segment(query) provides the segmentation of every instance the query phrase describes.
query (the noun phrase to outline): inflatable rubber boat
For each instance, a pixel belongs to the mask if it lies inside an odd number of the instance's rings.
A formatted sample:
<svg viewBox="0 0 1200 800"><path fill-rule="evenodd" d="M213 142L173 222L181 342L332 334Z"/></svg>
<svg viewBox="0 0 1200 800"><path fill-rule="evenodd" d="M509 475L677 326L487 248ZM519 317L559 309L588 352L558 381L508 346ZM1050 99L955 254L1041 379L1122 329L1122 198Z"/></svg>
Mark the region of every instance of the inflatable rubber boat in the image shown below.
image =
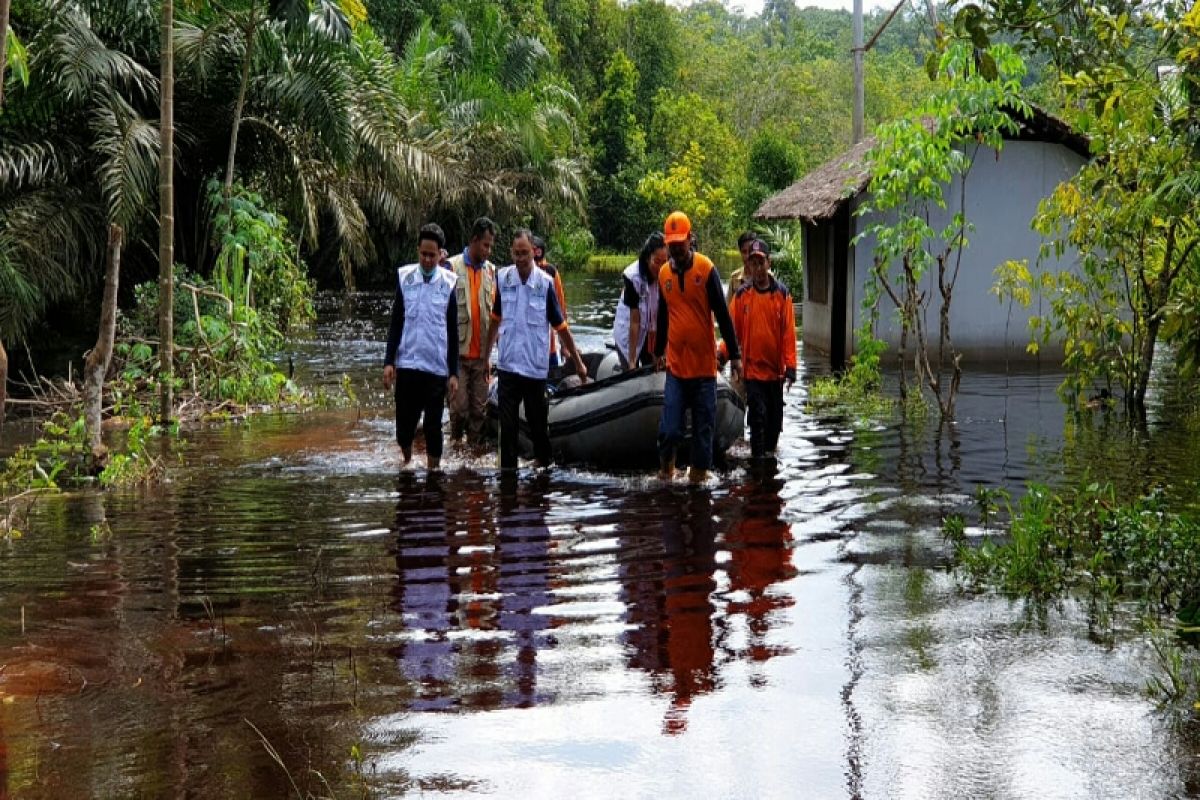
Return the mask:
<svg viewBox="0 0 1200 800"><path fill-rule="evenodd" d="M589 373L596 376L596 380L580 386L555 392L549 399L548 428L555 461L560 464L583 464L614 467L658 467L657 437L663 402L666 374L647 367L622 372L615 351L584 357ZM725 452L744 433L745 403L722 376L718 376L714 447L718 463ZM532 451L522 406L520 444L522 456L531 457ZM685 465L690 451L690 441L685 441L678 449L678 464ZM493 395L489 412L496 420L497 404ZM690 431L690 413L686 425Z"/></svg>

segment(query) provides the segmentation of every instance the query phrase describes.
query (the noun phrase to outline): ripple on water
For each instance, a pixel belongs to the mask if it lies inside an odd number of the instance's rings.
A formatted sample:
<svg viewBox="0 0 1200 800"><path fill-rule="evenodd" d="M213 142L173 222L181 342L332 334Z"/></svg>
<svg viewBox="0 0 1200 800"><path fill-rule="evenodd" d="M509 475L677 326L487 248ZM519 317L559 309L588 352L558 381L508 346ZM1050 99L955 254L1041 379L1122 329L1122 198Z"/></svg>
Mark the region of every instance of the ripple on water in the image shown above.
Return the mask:
<svg viewBox="0 0 1200 800"><path fill-rule="evenodd" d="M51 498L38 507L30 535L0 548L0 696L4 700L2 785L15 796L258 796L355 794L355 753L376 792L543 797L1070 797L1186 795L1195 745L1183 742L1140 692L1148 658L1129 634L1108 650L1089 641L1085 612L1070 605L1041 621L1001 598L965 596L942 567L941 516L971 507L976 483L1018 489L1027 476L1073 474L1081 461L1064 446L1054 375L970 375L964 381L959 425L858 430L845 421L810 417L792 401L777 476L763 480L740 468L700 489L663 485L649 476L566 468L500 485L491 452L449 451L443 476L399 467L386 397L377 389L362 392L364 407L195 432L175 481L153 491ZM333 385L347 372L356 385L376 385L390 297L366 292L341 301L323 296L317 335L294 349L297 366ZM1181 482L1195 479L1176 442L1148 456L1133 446L1116 452L1151 477L1175 467ZM597 284L572 312L590 314L581 339L602 341L611 286ZM1098 420L1072 431L1075 446L1126 446ZM103 519L113 535L90 533Z"/></svg>

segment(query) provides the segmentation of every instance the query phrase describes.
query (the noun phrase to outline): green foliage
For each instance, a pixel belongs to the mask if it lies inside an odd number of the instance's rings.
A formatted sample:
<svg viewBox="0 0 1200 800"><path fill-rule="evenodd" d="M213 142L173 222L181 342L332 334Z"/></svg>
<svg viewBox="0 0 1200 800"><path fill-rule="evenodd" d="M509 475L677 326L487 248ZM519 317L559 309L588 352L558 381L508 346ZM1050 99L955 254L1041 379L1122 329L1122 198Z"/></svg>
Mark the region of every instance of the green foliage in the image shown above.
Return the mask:
<svg viewBox="0 0 1200 800"><path fill-rule="evenodd" d="M6 31L6 64L0 65L0 81L6 80L5 69L11 70L13 78L21 83L22 87L27 87L29 83L29 61L27 51L14 30L9 26Z"/></svg>
<svg viewBox="0 0 1200 800"><path fill-rule="evenodd" d="M727 189L705 180L706 155L694 141L680 161L672 165L665 173L656 171L647 174L638 184L637 193L648 207L654 209L653 219L665 219L671 211L680 210L687 214L697 235L701 250L728 239L732 214L732 199Z"/></svg>
<svg viewBox="0 0 1200 800"><path fill-rule="evenodd" d="M942 417L952 416L961 372L961 356L953 347L950 322L953 291L963 250L968 246L972 225L962 209L968 206L963 196L945 228L935 229L930 221L937 211L946 210L948 189L965 192L965 176L982 147L999 153L1005 133L1015 133L1018 126L1013 116L1029 114L1020 91L1025 65L1010 47L998 44L981 53L968 42L956 42L930 60L931 77L944 76L940 90L910 115L876 129L877 143L866 155L871 174L868 194L855 213L869 220L855 241L873 240L874 265L867 294L873 298L886 294L896 308L902 329L900 360L905 367L909 334L916 339L913 358L916 384L930 389L937 399ZM934 270L940 302L936 358L930 356L935 337L926 333L923 283L929 271ZM902 374L902 388L908 379Z"/></svg>
<svg viewBox="0 0 1200 800"><path fill-rule="evenodd" d="M884 396L869 380L863 380L863 375L847 372L845 376L822 376L813 379L807 388L806 409L811 414L833 414L847 417L856 428L873 428L894 418L897 408L896 401Z"/></svg>
<svg viewBox="0 0 1200 800"><path fill-rule="evenodd" d="M619 50L612 56L604 75L604 89L598 102L592 134L593 148L593 166L600 177L612 177L627 166L640 164L644 157L645 145L644 135L635 115L637 72L636 68L623 51Z"/></svg>
<svg viewBox="0 0 1200 800"><path fill-rule="evenodd" d="M87 442L83 416L72 419L61 412L42 423L42 435L33 443L22 446L4 461L4 470L0 474L0 495L5 497L29 490L57 490L67 477L84 473L90 452Z"/></svg>
<svg viewBox="0 0 1200 800"><path fill-rule="evenodd" d="M35 442L22 446L6 459L0 475L0 497L7 498L27 491L58 490L63 487L97 478L102 487L116 487L142 483L157 477L161 470L161 462L149 453L148 445L152 438L163 432L146 417L135 418L125 436L124 446L106 454L107 461L97 476L94 471L96 466L88 441L83 416L73 418L59 411L42 424L42 434Z"/></svg>
<svg viewBox="0 0 1200 800"><path fill-rule="evenodd" d="M775 276L788 287L795 299L803 296L803 261L804 245L801 225L797 223L768 225L761 235L771 247L771 265Z"/></svg>
<svg viewBox="0 0 1200 800"><path fill-rule="evenodd" d="M680 21L676 12L660 0L635 0L626 10L627 29L625 50L636 66L637 80L635 115L644 129L650 125L654 100L661 89L676 85L679 68L684 55Z"/></svg>
<svg viewBox="0 0 1200 800"><path fill-rule="evenodd" d="M551 235L548 242L551 261L562 269L570 271L581 269L588 265L595 247L595 240L591 233L585 228L576 227L567 229L560 229Z"/></svg>
<svg viewBox="0 0 1200 800"><path fill-rule="evenodd" d="M1042 203L1034 227L1049 239L1045 254L1060 257L1072 251L1078 254L1079 268L1075 273L1048 273L1029 283L1049 299L1051 314L1033 320L1035 340L1062 337L1068 374L1061 391L1077 403L1095 387L1117 385L1132 408L1144 403L1158 340L1178 342L1181 364L1191 372L1194 363L1198 306L1194 303L1200 271L1200 201L1196 190L1200 185L1200 131L1195 122L1195 107L1184 95L1185 87L1194 85L1187 74L1200 47L1200 12L1192 11L1176 24L1155 24L1179 51L1184 82L1162 81L1137 58L1115 60L1065 78L1062 84L1079 111L1077 123L1090 136L1096 157ZM1116 51L1137 53L1137 31L1127 17L1098 10L1091 12L1097 36Z"/></svg>
<svg viewBox="0 0 1200 800"><path fill-rule="evenodd" d="M1000 496L1010 522L1007 537L1001 543L989 538L974 547L956 525L949 530L957 565L969 584L1044 601L1080 591L1110 606L1115 601L1134 601L1153 614L1179 615L1181 624L1191 624L1200 609L1200 519L1168 510L1161 494L1153 493L1127 503L1119 502L1112 485L1092 483L1070 492L1056 493L1041 485L1031 485L1014 510L1007 498Z"/></svg>
<svg viewBox="0 0 1200 800"><path fill-rule="evenodd" d="M776 129L768 127L760 130L751 141L747 169L748 180L764 187L771 192L782 190L795 181L801 175L801 159L793 143Z"/></svg>
<svg viewBox="0 0 1200 800"><path fill-rule="evenodd" d="M266 209L262 197L240 186L235 186L227 199L216 180L209 183L210 201L215 208L213 226L219 238L214 280L217 290L234 301L235 307L254 305L274 329L285 335L296 327L308 324L316 317L312 304L313 287L294 257L297 248L288 236L286 219Z"/></svg>
<svg viewBox="0 0 1200 800"><path fill-rule="evenodd" d="M665 170L685 158L693 147L697 147L705 156L703 175L704 181L720 186L730 178L735 164L744 160L743 148L730 127L718 116L714 107L704 98L695 92L679 93L668 87L659 90L654 100L654 112L647 138L647 148L653 155L653 166Z"/></svg>

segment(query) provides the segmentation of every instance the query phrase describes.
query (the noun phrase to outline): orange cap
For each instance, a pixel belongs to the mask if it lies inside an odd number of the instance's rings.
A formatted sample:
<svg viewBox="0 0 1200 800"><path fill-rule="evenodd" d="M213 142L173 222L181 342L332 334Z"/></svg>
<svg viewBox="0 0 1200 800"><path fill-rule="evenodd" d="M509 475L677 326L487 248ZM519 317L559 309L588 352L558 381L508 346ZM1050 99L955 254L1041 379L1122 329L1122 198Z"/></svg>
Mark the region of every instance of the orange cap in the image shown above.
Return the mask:
<svg viewBox="0 0 1200 800"><path fill-rule="evenodd" d="M668 244L687 241L691 230L691 226L689 218L682 211L676 211L669 214L664 225L664 235L665 243Z"/></svg>

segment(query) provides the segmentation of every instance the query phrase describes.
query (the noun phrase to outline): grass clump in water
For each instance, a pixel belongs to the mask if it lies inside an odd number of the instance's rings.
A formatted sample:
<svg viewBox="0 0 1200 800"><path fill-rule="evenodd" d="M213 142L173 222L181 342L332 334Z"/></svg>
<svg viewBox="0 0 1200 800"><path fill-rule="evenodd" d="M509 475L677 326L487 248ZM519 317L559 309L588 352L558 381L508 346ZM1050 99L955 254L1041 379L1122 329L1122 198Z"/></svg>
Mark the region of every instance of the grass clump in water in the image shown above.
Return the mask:
<svg viewBox="0 0 1200 800"><path fill-rule="evenodd" d="M1195 648L1200 639L1200 516L1169 510L1160 491L1126 502L1120 501L1112 484L1092 483L1075 490L1057 493L1042 485L1032 485L1015 507L1004 490L985 490L976 495L984 525L991 516L1008 517L1007 537L975 544L968 539L964 519L957 515L945 521L944 532L953 549L953 562L965 582L971 586L1043 603L1071 595L1086 597L1093 615L1111 629L1116 611L1133 612L1149 629L1160 672L1149 682L1152 693L1168 703L1195 713L1200 699L1200 655Z"/></svg>
<svg viewBox="0 0 1200 800"><path fill-rule="evenodd" d="M890 419L897 409L897 403L882 393L881 355L885 347L883 343L860 331L858 350L851 359L851 366L843 375L815 378L808 386L807 406L810 413L830 410L847 415L860 426L868 426ZM906 415L910 412L919 413L919 408L909 409L907 401L904 408ZM920 392L915 392L916 398L921 399Z"/></svg>

